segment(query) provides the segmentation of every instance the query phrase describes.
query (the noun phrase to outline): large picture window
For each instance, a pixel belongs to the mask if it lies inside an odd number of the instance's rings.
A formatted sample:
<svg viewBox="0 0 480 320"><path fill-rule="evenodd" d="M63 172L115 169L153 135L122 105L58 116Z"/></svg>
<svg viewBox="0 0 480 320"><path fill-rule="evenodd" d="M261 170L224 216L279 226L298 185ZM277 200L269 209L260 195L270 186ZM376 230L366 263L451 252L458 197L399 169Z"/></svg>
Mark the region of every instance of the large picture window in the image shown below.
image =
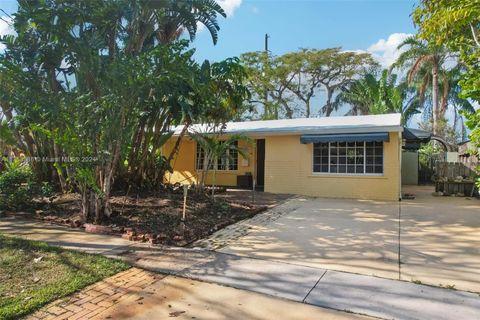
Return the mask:
<svg viewBox="0 0 480 320"><path fill-rule="evenodd" d="M330 143L313 143L313 173L319 173L348 174L383 174L383 142L332 142Z"/></svg>
<svg viewBox="0 0 480 320"><path fill-rule="evenodd" d="M209 168L210 170L217 169L217 170L232 171L238 170L238 141L234 141L234 147L230 148L224 155L220 157L216 163L214 161L210 161ZM203 170L204 163L205 159L205 152L201 146L197 142L196 155L196 170Z"/></svg>

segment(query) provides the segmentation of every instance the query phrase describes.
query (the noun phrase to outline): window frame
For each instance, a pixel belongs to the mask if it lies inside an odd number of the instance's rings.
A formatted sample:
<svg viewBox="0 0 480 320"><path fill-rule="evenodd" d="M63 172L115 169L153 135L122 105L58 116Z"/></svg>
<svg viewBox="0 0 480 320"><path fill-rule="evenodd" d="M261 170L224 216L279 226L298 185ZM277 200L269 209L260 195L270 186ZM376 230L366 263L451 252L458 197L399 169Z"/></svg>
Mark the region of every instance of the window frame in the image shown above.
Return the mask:
<svg viewBox="0 0 480 320"><path fill-rule="evenodd" d="M369 176L380 177L385 175L385 142L374 142L380 144L381 144L382 150L382 161L381 165L382 171L381 173L366 173L367 163L367 141L357 141L359 142L363 142L363 173L359 173L339 172L330 172L331 164L331 143L337 144L337 153L339 148L338 143L344 143L342 142L338 142L318 143L319 144L328 144L328 172L315 171L315 166L322 166L322 164L315 164L315 146L317 143L312 143L312 147L311 152L312 152L311 161L311 165L312 175L317 176L357 176L355 177ZM346 158L346 162L345 166L348 166L348 161ZM348 158L348 155L345 156ZM348 168L345 170L348 171ZM375 162L374 165L375 168Z"/></svg>
<svg viewBox="0 0 480 320"><path fill-rule="evenodd" d="M210 170L214 170L222 172L237 172L239 169L239 159L240 155L237 150L228 149L227 152L234 151L236 152L236 156L232 158L235 159L236 163L230 164L232 157L231 155L223 155L226 156L226 163L225 165L226 169L219 169L219 167L220 163L217 161L222 159L218 159L215 161L216 162L211 164L211 168L207 169ZM199 147L205 154L205 152L198 142L196 142L195 157L195 163L194 163L196 172L197 171L202 171L204 170L203 166L203 162L200 168L198 165L199 165L198 159L199 153ZM236 169L229 169L232 164ZM236 140L235 143L238 148L238 140Z"/></svg>

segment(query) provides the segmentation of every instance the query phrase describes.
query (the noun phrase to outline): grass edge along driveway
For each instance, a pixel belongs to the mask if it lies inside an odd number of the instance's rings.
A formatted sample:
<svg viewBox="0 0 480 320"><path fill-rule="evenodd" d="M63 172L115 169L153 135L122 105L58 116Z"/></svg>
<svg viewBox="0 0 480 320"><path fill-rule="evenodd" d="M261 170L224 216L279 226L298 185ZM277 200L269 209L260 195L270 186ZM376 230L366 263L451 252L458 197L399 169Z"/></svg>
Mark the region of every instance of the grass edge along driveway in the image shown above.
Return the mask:
<svg viewBox="0 0 480 320"><path fill-rule="evenodd" d="M43 242L27 240L14 237L8 237L0 234L0 319L15 319L28 314L38 309L42 306L52 301L69 295L89 285L129 268L129 264L101 256L50 246Z"/></svg>

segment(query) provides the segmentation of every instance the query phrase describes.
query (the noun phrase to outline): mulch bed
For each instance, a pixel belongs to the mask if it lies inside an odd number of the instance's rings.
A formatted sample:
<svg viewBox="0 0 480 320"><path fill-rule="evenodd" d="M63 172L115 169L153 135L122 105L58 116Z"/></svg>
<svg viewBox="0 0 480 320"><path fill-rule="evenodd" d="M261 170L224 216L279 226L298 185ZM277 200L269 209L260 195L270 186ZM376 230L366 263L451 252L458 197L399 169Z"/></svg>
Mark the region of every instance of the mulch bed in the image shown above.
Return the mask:
<svg viewBox="0 0 480 320"><path fill-rule="evenodd" d="M21 213L8 213L16 214L50 223L64 225L74 228L86 228L86 231L117 234L128 240L170 245L183 246L202 238L206 237L214 232L238 221L250 218L268 208L264 205L256 205L246 202L218 197L215 202L205 195L198 195L191 190L187 201L186 220L182 223L183 197L183 190L169 190L158 194L150 194L146 193L125 195L121 194L114 194L111 200L113 212L109 219L100 226L85 224L80 213L79 194L70 194L59 196L51 204L46 201L37 201L34 209L29 214Z"/></svg>

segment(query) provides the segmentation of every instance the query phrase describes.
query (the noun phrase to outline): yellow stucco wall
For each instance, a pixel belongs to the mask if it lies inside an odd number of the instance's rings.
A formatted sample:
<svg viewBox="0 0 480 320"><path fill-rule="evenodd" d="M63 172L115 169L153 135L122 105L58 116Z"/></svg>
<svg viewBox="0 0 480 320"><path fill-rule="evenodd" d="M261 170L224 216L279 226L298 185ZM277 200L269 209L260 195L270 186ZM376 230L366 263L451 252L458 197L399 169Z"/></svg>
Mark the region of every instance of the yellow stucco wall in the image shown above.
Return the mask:
<svg viewBox="0 0 480 320"><path fill-rule="evenodd" d="M174 171L172 174L168 173L165 178L167 183L175 183L188 184L196 183L201 179L202 172L195 169L196 157L196 142L186 138L182 140L179 151L177 156L172 164ZM237 186L237 175L243 175L248 172L254 174L254 167L255 151L253 146L247 142L243 141L239 141L239 147L247 151L249 155L248 160L239 155L238 170L232 171L223 171L217 170L215 180L216 185L225 186ZM176 141L175 139L171 139L164 147L164 154L169 154L173 148ZM206 184L209 185L213 184L213 170L210 170L206 179Z"/></svg>
<svg viewBox="0 0 480 320"><path fill-rule="evenodd" d="M338 174L313 174L312 169L312 160L313 144L300 144L300 136L271 136L266 138L265 188L266 192L281 193L288 193L322 197L392 200L398 200L400 193L400 163L399 156L400 144L399 133L391 132L389 142L384 142L384 174L380 176Z"/></svg>
<svg viewBox="0 0 480 320"><path fill-rule="evenodd" d="M265 191L275 193L286 193L322 197L392 200L398 200L400 195L400 137L398 132L391 132L389 142L384 142L384 175L316 174L312 173L313 149L313 144L300 144L300 135L270 136L264 137L266 142L265 159ZM196 143L188 139L183 139L179 152L173 164L174 170L173 174L167 174L166 181L170 183L197 183L202 172L195 170ZM247 172L255 173L255 149L252 145L248 145L244 142L240 142L240 146L248 150L250 156L246 164L242 162L243 157L239 156L238 171L217 171L216 185L236 186L236 176L245 174ZM173 147L175 140L173 139L167 143L164 149L166 155ZM212 184L213 170L206 179L206 184Z"/></svg>

